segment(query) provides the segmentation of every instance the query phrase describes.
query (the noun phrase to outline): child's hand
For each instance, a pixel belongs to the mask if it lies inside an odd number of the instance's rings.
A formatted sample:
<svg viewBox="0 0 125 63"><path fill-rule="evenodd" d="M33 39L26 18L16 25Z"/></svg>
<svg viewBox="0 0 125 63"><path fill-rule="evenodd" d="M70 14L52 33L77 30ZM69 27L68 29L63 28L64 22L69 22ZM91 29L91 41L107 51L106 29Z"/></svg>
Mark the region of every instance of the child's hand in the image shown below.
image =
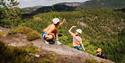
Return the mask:
<svg viewBox="0 0 125 63"><path fill-rule="evenodd" d="M62 22L64 23L66 21L65 17Z"/></svg>
<svg viewBox="0 0 125 63"><path fill-rule="evenodd" d="M75 28L77 26L72 26L72 28Z"/></svg>
<svg viewBox="0 0 125 63"><path fill-rule="evenodd" d="M65 17L60 24L60 26L63 25L66 20L65 21Z"/></svg>

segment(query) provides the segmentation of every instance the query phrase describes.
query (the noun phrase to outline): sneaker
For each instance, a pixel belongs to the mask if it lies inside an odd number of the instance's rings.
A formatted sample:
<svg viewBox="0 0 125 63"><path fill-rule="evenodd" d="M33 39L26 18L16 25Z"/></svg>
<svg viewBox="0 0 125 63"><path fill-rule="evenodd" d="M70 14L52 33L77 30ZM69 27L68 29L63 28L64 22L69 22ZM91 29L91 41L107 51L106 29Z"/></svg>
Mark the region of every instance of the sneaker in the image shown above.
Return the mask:
<svg viewBox="0 0 125 63"><path fill-rule="evenodd" d="M57 46L58 45L59 45L63 44L59 41L56 41Z"/></svg>

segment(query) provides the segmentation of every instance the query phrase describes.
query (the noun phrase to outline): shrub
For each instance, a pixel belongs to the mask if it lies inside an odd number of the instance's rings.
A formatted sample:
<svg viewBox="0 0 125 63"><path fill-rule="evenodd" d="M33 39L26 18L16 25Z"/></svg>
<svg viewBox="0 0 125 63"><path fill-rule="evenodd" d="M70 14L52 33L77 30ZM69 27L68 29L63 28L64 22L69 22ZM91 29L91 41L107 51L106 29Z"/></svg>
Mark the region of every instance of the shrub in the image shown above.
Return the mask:
<svg viewBox="0 0 125 63"><path fill-rule="evenodd" d="M40 34L36 31L31 31L33 32L29 32L27 35L27 39L30 41L37 39L41 38L40 37Z"/></svg>
<svg viewBox="0 0 125 63"><path fill-rule="evenodd" d="M27 36L27 40L31 41L34 40L39 39L40 38L40 34L36 31L35 31L32 29L28 27L24 26L19 26L19 27L12 29L10 33L8 34L12 34L11 35L19 33L24 34Z"/></svg>
<svg viewBox="0 0 125 63"><path fill-rule="evenodd" d="M13 30L13 32L18 33L27 34L32 31L33 31L31 28L23 26L21 26L17 27L17 28Z"/></svg>
<svg viewBox="0 0 125 63"><path fill-rule="evenodd" d="M0 10L1 12L0 19L1 17L0 21L0 25L4 27L13 27L18 25L22 22L24 21L22 20L21 19L21 10L18 8L0 8L0 9L4 9L2 10Z"/></svg>

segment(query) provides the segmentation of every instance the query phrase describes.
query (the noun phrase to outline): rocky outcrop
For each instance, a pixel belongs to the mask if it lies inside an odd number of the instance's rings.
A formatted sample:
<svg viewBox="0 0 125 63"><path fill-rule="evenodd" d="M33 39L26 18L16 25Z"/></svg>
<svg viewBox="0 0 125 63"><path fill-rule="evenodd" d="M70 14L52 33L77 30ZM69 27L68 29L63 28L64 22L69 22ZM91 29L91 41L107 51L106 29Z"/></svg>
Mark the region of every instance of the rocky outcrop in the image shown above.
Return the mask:
<svg viewBox="0 0 125 63"><path fill-rule="evenodd" d="M55 54L56 58L56 62L59 63L65 63L63 62L68 63L115 63L113 62L108 60L102 59L87 53L85 51L83 52L84 51L79 51L75 49L69 47L65 45L49 45L42 42L41 39L33 40L35 41L30 41L26 40L26 36L21 34L16 34L18 35L10 36L12 35L0 38L0 42L1 41L9 45L10 46L18 47L25 46L30 45L28 44L33 44L33 46L34 46L40 49L40 50L39 54L37 54L39 58L42 58L40 57L45 58L42 56L50 54L50 52L53 52Z"/></svg>

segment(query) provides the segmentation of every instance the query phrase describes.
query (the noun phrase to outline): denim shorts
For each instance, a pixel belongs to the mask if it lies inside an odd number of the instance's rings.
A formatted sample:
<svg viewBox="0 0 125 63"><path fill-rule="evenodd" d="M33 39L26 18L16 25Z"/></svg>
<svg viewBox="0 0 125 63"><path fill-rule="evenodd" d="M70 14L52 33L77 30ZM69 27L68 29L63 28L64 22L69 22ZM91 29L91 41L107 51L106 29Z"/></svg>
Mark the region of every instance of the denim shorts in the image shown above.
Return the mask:
<svg viewBox="0 0 125 63"><path fill-rule="evenodd" d="M46 32L42 32L41 35L42 35L42 39L45 39L45 37L47 33Z"/></svg>
<svg viewBox="0 0 125 63"><path fill-rule="evenodd" d="M76 50L81 50L81 46L74 46L73 48L78 49Z"/></svg>

